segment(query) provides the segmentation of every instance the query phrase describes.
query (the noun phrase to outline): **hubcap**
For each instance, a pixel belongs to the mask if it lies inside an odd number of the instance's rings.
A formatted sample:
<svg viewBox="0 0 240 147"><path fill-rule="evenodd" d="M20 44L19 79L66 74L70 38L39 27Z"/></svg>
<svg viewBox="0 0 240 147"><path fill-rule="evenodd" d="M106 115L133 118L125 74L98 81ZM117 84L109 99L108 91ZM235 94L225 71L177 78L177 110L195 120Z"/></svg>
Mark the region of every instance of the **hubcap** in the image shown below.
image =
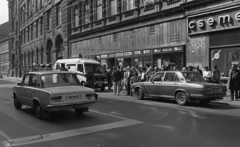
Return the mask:
<svg viewBox="0 0 240 147"><path fill-rule="evenodd" d="M139 97L141 97L141 91L139 90L137 90L136 96Z"/></svg>
<svg viewBox="0 0 240 147"><path fill-rule="evenodd" d="M186 98L184 94L179 94L178 99L182 104L184 102Z"/></svg>

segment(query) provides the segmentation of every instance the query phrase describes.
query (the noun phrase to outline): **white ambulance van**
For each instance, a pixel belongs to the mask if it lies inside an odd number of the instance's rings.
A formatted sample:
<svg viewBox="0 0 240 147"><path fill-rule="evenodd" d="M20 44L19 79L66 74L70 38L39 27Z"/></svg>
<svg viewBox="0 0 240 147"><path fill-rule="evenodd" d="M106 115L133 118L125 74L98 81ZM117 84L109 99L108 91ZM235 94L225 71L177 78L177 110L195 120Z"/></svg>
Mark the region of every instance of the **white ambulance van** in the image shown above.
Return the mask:
<svg viewBox="0 0 240 147"><path fill-rule="evenodd" d="M104 91L108 83L107 82L107 78L105 74L104 73L103 74L101 68L102 70L101 64L97 61L93 59L79 58L74 58L70 59L61 59L56 61L54 67L55 70L58 63L60 66L60 67L68 69L68 71L71 71L76 73L79 80L83 86L88 86L89 84L86 80L86 70L85 70L87 67L92 69L94 76L95 79L94 88L100 88L102 92L103 91Z"/></svg>

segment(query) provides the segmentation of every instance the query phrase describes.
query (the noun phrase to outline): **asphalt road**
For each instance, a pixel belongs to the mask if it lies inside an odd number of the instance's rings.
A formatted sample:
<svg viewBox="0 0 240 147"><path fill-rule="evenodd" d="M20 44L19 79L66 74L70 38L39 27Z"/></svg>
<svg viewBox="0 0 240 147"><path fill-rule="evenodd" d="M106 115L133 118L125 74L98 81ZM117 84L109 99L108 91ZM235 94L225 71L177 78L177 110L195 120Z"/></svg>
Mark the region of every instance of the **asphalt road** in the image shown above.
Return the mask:
<svg viewBox="0 0 240 147"><path fill-rule="evenodd" d="M53 113L49 119L39 120L35 116L32 108L25 107L21 110L16 110L13 105L12 92L12 88L15 84L14 81L10 82L0 80L0 147L12 146L37 147L127 147L216 147L236 147L240 146L240 107L217 105L210 104L204 107L197 103L186 107L178 106L174 101L170 101L154 99L142 100L144 101L137 100L132 97L120 96L115 96L110 92L99 93L99 101L90 108L90 111L81 116L75 115L74 111L69 111Z"/></svg>

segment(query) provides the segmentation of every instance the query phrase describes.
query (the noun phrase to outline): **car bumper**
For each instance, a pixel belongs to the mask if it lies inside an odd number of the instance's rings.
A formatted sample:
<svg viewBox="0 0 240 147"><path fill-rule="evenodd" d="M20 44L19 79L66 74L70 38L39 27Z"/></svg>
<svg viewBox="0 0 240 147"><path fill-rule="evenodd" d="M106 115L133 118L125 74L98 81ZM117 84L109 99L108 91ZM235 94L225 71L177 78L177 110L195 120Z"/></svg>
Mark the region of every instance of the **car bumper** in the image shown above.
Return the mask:
<svg viewBox="0 0 240 147"><path fill-rule="evenodd" d="M197 94L190 94L190 98L192 99L205 100L210 100L223 99L224 96L226 96L226 94L221 94L211 95Z"/></svg>
<svg viewBox="0 0 240 147"><path fill-rule="evenodd" d="M89 102L83 102L71 104L60 104L48 105L47 104L46 109L51 112L54 111L68 110L71 109L86 108L91 106L93 104L97 102L97 100Z"/></svg>

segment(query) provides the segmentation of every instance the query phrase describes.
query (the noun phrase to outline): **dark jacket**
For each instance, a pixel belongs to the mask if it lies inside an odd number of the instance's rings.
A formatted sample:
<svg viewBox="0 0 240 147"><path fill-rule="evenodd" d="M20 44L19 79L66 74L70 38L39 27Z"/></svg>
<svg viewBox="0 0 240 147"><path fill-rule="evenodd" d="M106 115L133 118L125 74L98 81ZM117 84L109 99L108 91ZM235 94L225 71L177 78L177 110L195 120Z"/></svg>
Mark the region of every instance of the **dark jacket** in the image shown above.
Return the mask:
<svg viewBox="0 0 240 147"><path fill-rule="evenodd" d="M112 78L113 82L117 82L121 80L122 76L121 71L117 70L115 70L112 75Z"/></svg>
<svg viewBox="0 0 240 147"><path fill-rule="evenodd" d="M240 90L240 72L237 68L235 71L231 71L229 77L229 82L230 80L229 85L229 89L231 89Z"/></svg>

